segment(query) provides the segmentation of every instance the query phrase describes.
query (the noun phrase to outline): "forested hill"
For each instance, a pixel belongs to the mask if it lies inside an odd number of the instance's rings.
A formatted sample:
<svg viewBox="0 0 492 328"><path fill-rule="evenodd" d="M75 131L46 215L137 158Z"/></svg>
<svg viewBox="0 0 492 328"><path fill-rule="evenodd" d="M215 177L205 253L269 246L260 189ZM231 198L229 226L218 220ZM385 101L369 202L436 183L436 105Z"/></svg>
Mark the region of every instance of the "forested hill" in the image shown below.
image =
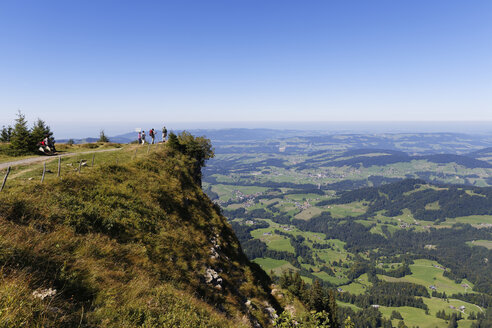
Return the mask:
<svg viewBox="0 0 492 328"><path fill-rule="evenodd" d="M466 168L492 168L492 164L484 160L478 159L482 153L474 153L470 156L449 154L410 155L404 152L400 151L381 149L356 149L343 152L339 155L334 156L332 152L320 151L311 153L309 159L302 163L297 165L297 169L302 169L319 167L320 165L337 167L350 166L357 167L383 166L398 163L404 163L414 161L427 161L432 163L441 164L455 163Z"/></svg>
<svg viewBox="0 0 492 328"><path fill-rule="evenodd" d="M201 190L199 169L210 150L201 138L184 135L146 157L126 164L105 164L81 174L74 174L43 184L32 181L9 186L8 192L0 193L0 262L1 266L0 287L0 322L6 327L248 327L255 325L269 325L274 308L279 309L271 295L269 277L255 264L250 262L243 253L236 237L220 211Z"/></svg>
<svg viewBox="0 0 492 328"><path fill-rule="evenodd" d="M389 216L394 216L401 215L403 209L409 209L412 213L414 218L427 221L438 221L447 218L453 218L474 215L492 215L492 187L483 188L466 186L461 187L453 185L433 185L418 179L406 179L406 180L377 187L368 187L355 190L338 193L338 197L334 199L322 201L317 205L340 204L345 204L357 201L365 201L368 206L366 216L374 215L377 211L382 211Z"/></svg>

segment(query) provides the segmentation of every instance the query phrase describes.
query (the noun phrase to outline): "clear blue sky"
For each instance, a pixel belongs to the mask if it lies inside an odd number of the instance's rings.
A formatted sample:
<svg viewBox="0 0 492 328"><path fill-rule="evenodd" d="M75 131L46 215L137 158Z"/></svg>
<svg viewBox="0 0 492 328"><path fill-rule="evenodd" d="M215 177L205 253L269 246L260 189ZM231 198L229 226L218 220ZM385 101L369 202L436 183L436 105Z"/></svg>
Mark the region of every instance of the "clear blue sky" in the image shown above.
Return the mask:
<svg viewBox="0 0 492 328"><path fill-rule="evenodd" d="M19 108L31 122L39 116L55 128L63 129L133 127L154 122L157 129L164 122L200 122L234 121L238 122L283 121L492 121L492 1L418 0L338 0L287 1L283 0L110 1L106 0L2 0L0 7L0 125L12 123Z"/></svg>

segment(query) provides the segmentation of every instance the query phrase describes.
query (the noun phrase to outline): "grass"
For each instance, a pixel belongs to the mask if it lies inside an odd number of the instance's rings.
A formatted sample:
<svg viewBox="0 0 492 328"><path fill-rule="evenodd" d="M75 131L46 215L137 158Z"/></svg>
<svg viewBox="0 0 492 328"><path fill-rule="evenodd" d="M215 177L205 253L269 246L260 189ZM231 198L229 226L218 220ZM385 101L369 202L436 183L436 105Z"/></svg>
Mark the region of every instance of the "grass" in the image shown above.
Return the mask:
<svg viewBox="0 0 492 328"><path fill-rule="evenodd" d="M473 216L459 217L450 219L450 218L446 219L445 223L447 224L462 223L466 223L471 224L477 226L481 224L492 224L492 215L471 215Z"/></svg>
<svg viewBox="0 0 492 328"><path fill-rule="evenodd" d="M383 280L397 282L405 281L414 283L428 287L432 285L436 286L438 292L444 292L448 295L455 293L463 293L465 292L472 293L473 284L465 279L462 283L470 285L470 288L465 288L448 278L443 276L443 270L435 267L438 263L434 261L422 259L415 260L415 263L410 265L410 268L413 274L400 278L394 278L381 275L377 275Z"/></svg>
<svg viewBox="0 0 492 328"><path fill-rule="evenodd" d="M93 150L111 149L125 147L129 145L124 145L113 143L103 143L97 142L95 143L90 143L73 145L63 144L56 144L57 152L58 155L61 155L69 153L76 153L85 152ZM23 159L36 157L44 155L41 153L37 153L29 154L18 156L12 156L7 153L8 145L4 143L0 143L0 163L3 163L13 161L17 161Z"/></svg>
<svg viewBox="0 0 492 328"><path fill-rule="evenodd" d="M349 292L353 294L364 294L367 290L368 288L372 286L372 284L368 280L367 274L363 274L357 279L353 282L347 285L338 286L345 292Z"/></svg>
<svg viewBox="0 0 492 328"><path fill-rule="evenodd" d="M257 193L266 191L268 188L263 187L247 186L239 186L227 185L217 184L212 186L212 191L217 193L222 201L226 201L232 199L236 199L237 197L236 192L238 191L245 195L251 195Z"/></svg>
<svg viewBox="0 0 492 328"><path fill-rule="evenodd" d="M296 215L295 216L296 219L307 220L308 220L320 214L323 210L317 207L309 207L298 214Z"/></svg>
<svg viewBox="0 0 492 328"><path fill-rule="evenodd" d="M466 318L469 313L473 312L478 313L484 311L479 306L463 301L455 299L444 300L442 299L431 297L433 298L423 298L424 302L428 305L430 315L436 315L437 311L444 310L447 314L458 313L458 310L451 309L450 306L454 306L457 309L461 306L465 306L465 313L464 317Z"/></svg>
<svg viewBox="0 0 492 328"><path fill-rule="evenodd" d="M438 201L434 201L436 202L426 204L425 206L425 210L440 210L440 206Z"/></svg>
<svg viewBox="0 0 492 328"><path fill-rule="evenodd" d="M404 319L405 324L409 327L417 326L421 328L443 328L447 327L447 323L443 320L431 315L426 315L425 310L407 306L401 307L389 307L381 306L379 309L383 316L389 319L392 311L397 311L401 314ZM391 324L395 327L397 327L400 320L394 319Z"/></svg>
<svg viewBox="0 0 492 328"><path fill-rule="evenodd" d="M95 166L100 164L119 163L121 164L130 162L135 155L136 146L132 145L128 145L122 146L118 144L95 144L97 147L93 149L86 148L81 145L74 146L75 154L67 156L60 157L61 163L61 169L60 174L62 178L73 173L78 171L80 161L85 161L85 165L82 166L82 171L92 170L92 157L94 154ZM58 165L58 156L46 156L44 161L34 163L26 165L12 166L7 185L18 183L23 183L41 180L44 162L46 165L45 181L52 179L57 179ZM141 148L137 148L137 158L147 155L147 149ZM117 151L104 151L113 149ZM156 150L153 147L152 151Z"/></svg>
<svg viewBox="0 0 492 328"><path fill-rule="evenodd" d="M262 269L266 272L270 274L273 271L275 275L279 276L285 271L297 271L298 269L293 266L287 261L283 260L279 260L268 258L257 258L252 261L260 265Z"/></svg>
<svg viewBox="0 0 492 328"><path fill-rule="evenodd" d="M490 240L474 240L476 241L468 242L467 243L468 245L475 246L480 246L485 247L490 250L491 248L492 250L492 241Z"/></svg>
<svg viewBox="0 0 492 328"><path fill-rule="evenodd" d="M160 150L132 160L133 150L126 148L116 152L100 153L95 167L83 167L81 174L67 168L60 179L53 175L47 177L43 184L29 177L39 177L39 166L20 168L14 172L15 176L0 195L0 294L0 323L12 326L41 327L138 327L245 327L250 324L240 318L254 316L264 325L269 320L262 310L270 301L265 273L249 262L241 251L239 243L224 218L203 193L192 175L192 159L164 147ZM220 269L221 290L203 281L206 268ZM34 298L33 291L56 288L56 295L42 300ZM250 299L258 309L249 311L243 307L244 299ZM210 257L210 247L218 249L218 257ZM71 158L63 162L65 168L78 159ZM117 165L114 157L117 152L119 161ZM215 306L220 304L220 312Z"/></svg>
<svg viewBox="0 0 492 328"><path fill-rule="evenodd" d="M337 300L336 302L338 307L347 307L353 309L354 311L358 311L362 310L362 309L353 304L344 302Z"/></svg>
<svg viewBox="0 0 492 328"><path fill-rule="evenodd" d="M362 214L366 212L367 208L362 202L352 202L354 203L327 206L328 211L330 211L332 217L337 218L343 218L349 216L357 216Z"/></svg>
<svg viewBox="0 0 492 328"><path fill-rule="evenodd" d="M451 299L448 301L436 298L423 298L424 302L429 308L429 314L426 314L424 310L411 307L389 307L381 306L379 309L383 316L389 319L392 311L398 311L402 316L406 325L410 327L415 326L423 328L432 328L436 327L443 328L449 327L446 321L436 317L435 314L439 311L444 310L446 314L459 313L459 311L449 307L453 305L456 309L461 306L465 306L465 310L464 319L459 321L459 328L465 327L466 328L470 327L473 321L466 319L469 313L472 311L476 313L481 311L478 307L472 304L458 300ZM397 326L399 321L401 321L396 319L392 321L393 326Z"/></svg>
<svg viewBox="0 0 492 328"><path fill-rule="evenodd" d="M290 243L290 240L284 236L278 235L274 232L275 229L271 227L268 228L258 229L251 232L251 236L262 241L266 243L268 248L273 249L271 250L286 251L294 254L294 249Z"/></svg>

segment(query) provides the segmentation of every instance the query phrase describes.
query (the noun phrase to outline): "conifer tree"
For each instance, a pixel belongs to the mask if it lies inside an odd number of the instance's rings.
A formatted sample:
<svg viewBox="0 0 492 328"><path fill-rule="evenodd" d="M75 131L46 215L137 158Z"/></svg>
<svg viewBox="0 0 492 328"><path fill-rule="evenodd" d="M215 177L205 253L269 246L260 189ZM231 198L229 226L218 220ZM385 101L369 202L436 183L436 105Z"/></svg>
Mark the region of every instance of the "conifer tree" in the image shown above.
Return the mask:
<svg viewBox="0 0 492 328"><path fill-rule="evenodd" d="M450 319L448 326L448 328L458 328L457 318L455 313L453 313Z"/></svg>
<svg viewBox="0 0 492 328"><path fill-rule="evenodd" d="M31 131L28 129L27 122L24 115L19 111L18 112L16 122L10 140L10 149L14 155L19 155L29 153L33 148L31 138Z"/></svg>
<svg viewBox="0 0 492 328"><path fill-rule="evenodd" d="M315 279L309 291L309 297L308 304L310 309L312 310L319 311L323 310L323 290L320 281L317 279Z"/></svg>
<svg viewBox="0 0 492 328"><path fill-rule="evenodd" d="M109 142L109 138L105 135L104 130L101 130L100 135L98 142Z"/></svg>
<svg viewBox="0 0 492 328"><path fill-rule="evenodd" d="M338 310L336 301L335 294L331 289L329 292L329 297L328 306L329 304L330 318L329 316L330 322L332 327L339 327L339 324L337 316Z"/></svg>
<svg viewBox="0 0 492 328"><path fill-rule="evenodd" d="M3 126L0 135L0 142L10 142L11 137L12 133L12 127L10 126L7 127Z"/></svg>
<svg viewBox="0 0 492 328"><path fill-rule="evenodd" d="M44 139L47 136L54 145L53 133L43 120L42 120L38 118L32 129L31 134L31 140L32 150L35 150L37 143Z"/></svg>
<svg viewBox="0 0 492 328"><path fill-rule="evenodd" d="M398 328L409 328L405 325L404 321L400 321L398 324Z"/></svg>

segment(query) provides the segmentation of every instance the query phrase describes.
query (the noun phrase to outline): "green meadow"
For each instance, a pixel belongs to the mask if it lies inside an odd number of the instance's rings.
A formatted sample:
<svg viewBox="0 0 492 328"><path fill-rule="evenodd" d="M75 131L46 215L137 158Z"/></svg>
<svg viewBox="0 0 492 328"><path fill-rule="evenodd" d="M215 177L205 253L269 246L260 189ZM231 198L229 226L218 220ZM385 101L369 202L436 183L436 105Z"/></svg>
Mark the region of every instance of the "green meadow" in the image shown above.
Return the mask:
<svg viewBox="0 0 492 328"><path fill-rule="evenodd" d="M474 241L466 243L472 246L480 246L485 247L489 249L492 249L492 241L490 240L476 240Z"/></svg>
<svg viewBox="0 0 492 328"><path fill-rule="evenodd" d="M380 279L392 282L399 282L404 281L419 284L427 287L434 286L436 287L438 292L444 292L448 295L455 293L463 293L465 292L472 293L473 284L465 279L462 282L462 284L468 284L468 289L448 278L443 276L444 270L434 266L439 266L438 262L424 259L420 259L415 261L415 263L410 265L410 268L413 274L400 278L395 278L382 275L377 275Z"/></svg>
<svg viewBox="0 0 492 328"><path fill-rule="evenodd" d="M272 271L275 275L279 276L285 271L297 271L298 269L293 266L288 262L284 260L279 260L268 258L257 258L252 261L260 265L264 271L270 274Z"/></svg>
<svg viewBox="0 0 492 328"><path fill-rule="evenodd" d="M350 284L346 285L339 286L343 291L344 292L348 292L354 294L364 294L367 290L368 288L372 286L372 283L368 281L368 277L367 274L363 274L358 278Z"/></svg>

